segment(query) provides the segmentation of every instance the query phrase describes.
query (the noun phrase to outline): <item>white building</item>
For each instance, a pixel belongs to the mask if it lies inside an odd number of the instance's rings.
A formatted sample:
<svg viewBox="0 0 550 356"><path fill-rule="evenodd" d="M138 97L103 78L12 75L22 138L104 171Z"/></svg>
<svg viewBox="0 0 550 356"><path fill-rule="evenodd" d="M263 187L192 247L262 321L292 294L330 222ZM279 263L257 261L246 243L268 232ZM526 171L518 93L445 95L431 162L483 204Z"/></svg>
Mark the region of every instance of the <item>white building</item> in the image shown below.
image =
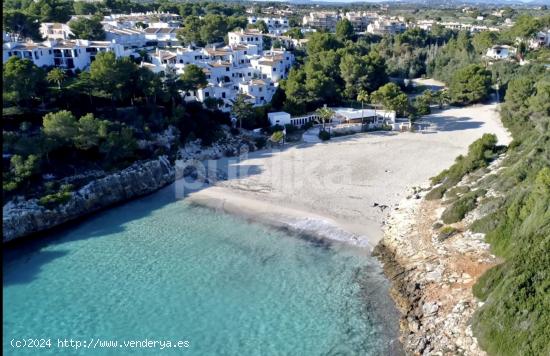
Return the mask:
<svg viewBox="0 0 550 356"><path fill-rule="evenodd" d="M147 41L144 30L138 29L123 29L111 28L105 31L106 36L106 40L112 42L120 44L127 48L140 48L145 46Z"/></svg>
<svg viewBox="0 0 550 356"><path fill-rule="evenodd" d="M264 16L266 17L248 16L248 23L254 25L260 21L266 23L268 30L270 34L280 35L286 32L290 29L289 22L287 17L272 17Z"/></svg>
<svg viewBox="0 0 550 356"><path fill-rule="evenodd" d="M268 119L272 127L273 126L278 125L283 126L289 124L291 124L291 116L289 113L285 112L272 112L268 113Z"/></svg>
<svg viewBox="0 0 550 356"><path fill-rule="evenodd" d="M337 12L329 12L326 11L322 12L312 12L307 15L303 17L302 23L304 27L308 27L328 30L329 31L334 32L336 28L336 25L339 19L339 16Z"/></svg>
<svg viewBox="0 0 550 356"><path fill-rule="evenodd" d="M261 50L263 47L263 34L257 30L253 29L251 30L242 30L228 33L228 41L229 45L250 44L258 46Z"/></svg>
<svg viewBox="0 0 550 356"><path fill-rule="evenodd" d="M517 50L513 47L505 45L495 45L488 49L486 53L486 57L488 58L500 60L501 59L508 59L515 55Z"/></svg>
<svg viewBox="0 0 550 356"><path fill-rule="evenodd" d="M344 17L352 24L356 32L362 32L366 31L369 24L373 22L378 18L378 14L370 12L347 12Z"/></svg>
<svg viewBox="0 0 550 356"><path fill-rule="evenodd" d="M367 27L367 32L374 34L380 35L393 34L404 32L406 29L406 24L402 22L395 20L378 19L371 23Z"/></svg>
<svg viewBox="0 0 550 356"><path fill-rule="evenodd" d="M178 28L168 27L149 27L144 30L144 36L147 42L155 43L160 46L167 46L169 47L178 43L177 36L176 37Z"/></svg>
<svg viewBox="0 0 550 356"><path fill-rule="evenodd" d="M543 47L549 47L550 45L550 29L547 30L538 32L529 42L529 46L531 49L535 49Z"/></svg>
<svg viewBox="0 0 550 356"><path fill-rule="evenodd" d="M63 68L67 70L86 70L99 52L113 52L118 57L130 55L130 52L124 50L123 46L115 43L104 41L72 40L61 41L49 40L41 43L27 42L12 42L4 43L3 48L3 62L5 63L10 57L15 56L24 59L29 59L36 65L40 67L49 66L53 66Z"/></svg>
<svg viewBox="0 0 550 356"><path fill-rule="evenodd" d="M182 19L180 15L161 12L147 12L146 13L114 14L104 16L102 23L105 29L111 28L126 29L133 29L139 24L143 24L149 27L177 27L181 26L181 21Z"/></svg>
<svg viewBox="0 0 550 356"><path fill-rule="evenodd" d="M263 41L262 34L257 31L236 31L228 34L230 44L222 47L214 46L203 48L179 47L169 50L157 48L154 52L149 54L152 63L142 63L142 66L146 67L157 73L173 70L178 74L184 73L187 66L193 64L203 69L208 83L206 87L186 93L185 100L189 101L194 100L202 102L210 98L217 99L220 104L219 109L229 111L234 101L238 95L245 95L247 101L254 105L263 105L269 103L279 84L278 82L287 76L294 58L291 52L281 49L262 50Z"/></svg>
<svg viewBox="0 0 550 356"><path fill-rule="evenodd" d="M44 39L57 40L66 40L70 38L70 36L74 35L70 29L69 25L62 23L41 23L40 28L40 33Z"/></svg>

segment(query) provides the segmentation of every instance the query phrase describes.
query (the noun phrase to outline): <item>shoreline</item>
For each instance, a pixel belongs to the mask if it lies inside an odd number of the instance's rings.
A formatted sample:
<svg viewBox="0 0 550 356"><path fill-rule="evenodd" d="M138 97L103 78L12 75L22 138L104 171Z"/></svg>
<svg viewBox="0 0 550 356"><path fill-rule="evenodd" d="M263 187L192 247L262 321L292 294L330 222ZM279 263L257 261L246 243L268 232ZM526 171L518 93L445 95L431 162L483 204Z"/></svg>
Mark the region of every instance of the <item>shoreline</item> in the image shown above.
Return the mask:
<svg viewBox="0 0 550 356"><path fill-rule="evenodd" d="M350 224L319 214L289 206L283 206L237 194L226 188L214 186L199 192L191 193L186 199L192 204L207 207L219 212L227 213L265 224L273 227L287 229L299 234L313 235L319 238L340 242L355 246L367 248L371 253L378 241L378 234L381 230L377 231L371 226L361 230L355 228ZM367 230L371 230L373 235L364 234Z"/></svg>

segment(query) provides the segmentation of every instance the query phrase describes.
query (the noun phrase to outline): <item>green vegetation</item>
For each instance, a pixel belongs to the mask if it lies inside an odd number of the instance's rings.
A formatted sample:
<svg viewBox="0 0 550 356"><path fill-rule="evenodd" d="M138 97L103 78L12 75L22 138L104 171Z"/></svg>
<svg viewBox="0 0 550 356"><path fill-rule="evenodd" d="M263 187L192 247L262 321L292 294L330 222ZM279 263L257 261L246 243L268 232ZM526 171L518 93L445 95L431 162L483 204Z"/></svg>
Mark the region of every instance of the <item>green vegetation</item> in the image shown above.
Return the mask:
<svg viewBox="0 0 550 356"><path fill-rule="evenodd" d="M134 162L136 158L145 159L162 154L173 154L172 149L177 147L155 142L168 129L174 136L172 142L176 143L199 138L205 145L220 137L220 124L230 124L229 115L218 110L217 105L207 109L200 103L186 103L183 99L183 93L205 86L206 80L203 72L191 66L181 77L172 72L156 74L144 68L140 68L129 58L117 58L110 52L97 54L89 72L74 73L54 68L49 70L36 67L30 60L12 57L5 63L3 75L3 150L5 157L3 196L8 199L17 194L24 194L29 197L43 197L47 191L45 175L59 179L83 170L112 170L121 169ZM259 120L265 116L265 108L254 108L253 115L248 121L250 126L265 126L264 122L258 125ZM141 147L139 141L149 143Z"/></svg>
<svg viewBox="0 0 550 356"><path fill-rule="evenodd" d="M318 135L319 138L323 141L325 141L330 140L331 136L329 132L325 130L321 130Z"/></svg>
<svg viewBox="0 0 550 356"><path fill-rule="evenodd" d="M447 223L458 221L469 211L475 207L477 198L490 188L500 197L481 200L479 208L488 214L471 225L472 230L485 233L494 253L502 257L505 261L484 274L473 288L474 294L485 302L474 316L473 331L483 348L491 355L541 355L550 353L550 328L550 253L550 140L550 77L547 72L540 72L537 66L509 67L497 66L494 70L505 75L501 76L506 82L505 102L501 105L502 122L511 132L514 139L508 148L502 170L483 178L477 184L478 188L469 192L453 186L465 175L485 166L501 151L492 135L486 135L472 144L466 157L459 157L454 165L432 179L432 184L440 184L427 195L433 198L441 198L446 190L448 196L457 199L443 212L443 220Z"/></svg>
<svg viewBox="0 0 550 356"><path fill-rule="evenodd" d="M449 89L449 92L452 102L463 104L469 104L481 101L488 96L491 84L491 73L479 65L473 64L462 68L456 71L451 78Z"/></svg>
<svg viewBox="0 0 550 356"><path fill-rule="evenodd" d="M457 222L462 220L468 212L472 211L476 206L476 202L479 197L484 195L485 191L479 188L478 190L466 193L461 197L445 209L442 215L442 219L444 223L449 224Z"/></svg>
<svg viewBox="0 0 550 356"><path fill-rule="evenodd" d="M73 33L73 38L81 39L96 40L105 40L105 32L101 23L103 18L101 16L97 17L94 16L93 18L79 18L74 20L70 22L70 28Z"/></svg>
<svg viewBox="0 0 550 356"><path fill-rule="evenodd" d="M450 168L443 171L438 175L431 178L432 185L442 184L435 188L427 195L426 199L440 199L446 191L458 183L465 175L474 171L480 168L486 167L496 156L502 149L496 145L497 139L494 134L484 134L481 138L472 143L469 147L467 156L458 156L453 164Z"/></svg>
<svg viewBox="0 0 550 356"><path fill-rule="evenodd" d="M283 131L276 131L271 135L270 140L275 143L280 143L282 142L284 138L284 134Z"/></svg>
<svg viewBox="0 0 550 356"><path fill-rule="evenodd" d="M438 237L437 237L439 241L443 241L449 238L455 234L458 230L451 226L447 225L442 227L441 227L438 234Z"/></svg>
<svg viewBox="0 0 550 356"><path fill-rule="evenodd" d="M65 184L67 185L62 185L59 191L55 193L46 195L39 199L39 204L51 209L61 204L68 202L72 196L72 192L73 186L69 184Z"/></svg>

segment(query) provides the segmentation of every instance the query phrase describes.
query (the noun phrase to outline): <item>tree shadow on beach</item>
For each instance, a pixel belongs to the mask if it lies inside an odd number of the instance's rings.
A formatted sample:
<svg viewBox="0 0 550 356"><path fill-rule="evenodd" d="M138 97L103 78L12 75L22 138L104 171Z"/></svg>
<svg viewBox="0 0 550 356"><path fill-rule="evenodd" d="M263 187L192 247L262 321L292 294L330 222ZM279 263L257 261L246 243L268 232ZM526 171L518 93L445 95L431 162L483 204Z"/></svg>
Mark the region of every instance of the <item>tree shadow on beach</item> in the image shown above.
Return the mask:
<svg viewBox="0 0 550 356"><path fill-rule="evenodd" d="M483 126L485 123L481 121L475 121L475 119L467 117L463 117L439 116L433 116L435 117L430 117L423 121L429 122L433 125L436 131L460 131L464 130L477 129Z"/></svg>

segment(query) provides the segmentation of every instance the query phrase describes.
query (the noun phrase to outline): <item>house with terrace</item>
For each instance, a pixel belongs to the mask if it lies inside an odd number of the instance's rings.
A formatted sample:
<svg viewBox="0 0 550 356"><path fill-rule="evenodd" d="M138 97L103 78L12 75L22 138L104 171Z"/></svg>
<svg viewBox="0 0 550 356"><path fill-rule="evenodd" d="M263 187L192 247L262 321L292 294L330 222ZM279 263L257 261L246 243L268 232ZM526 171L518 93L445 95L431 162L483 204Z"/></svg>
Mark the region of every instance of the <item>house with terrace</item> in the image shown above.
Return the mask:
<svg viewBox="0 0 550 356"><path fill-rule="evenodd" d="M99 52L113 52L116 57L127 56L131 55L131 51L126 51L122 45L106 41L70 40L60 41L52 40L41 42L9 42L3 44L3 62L5 63L10 57L15 56L24 59L30 59L36 66L43 67L53 66L73 71L88 69L91 63Z"/></svg>
<svg viewBox="0 0 550 356"><path fill-rule="evenodd" d="M68 24L60 23L41 23L39 31L44 39L55 40L65 40L70 39L73 34Z"/></svg>

